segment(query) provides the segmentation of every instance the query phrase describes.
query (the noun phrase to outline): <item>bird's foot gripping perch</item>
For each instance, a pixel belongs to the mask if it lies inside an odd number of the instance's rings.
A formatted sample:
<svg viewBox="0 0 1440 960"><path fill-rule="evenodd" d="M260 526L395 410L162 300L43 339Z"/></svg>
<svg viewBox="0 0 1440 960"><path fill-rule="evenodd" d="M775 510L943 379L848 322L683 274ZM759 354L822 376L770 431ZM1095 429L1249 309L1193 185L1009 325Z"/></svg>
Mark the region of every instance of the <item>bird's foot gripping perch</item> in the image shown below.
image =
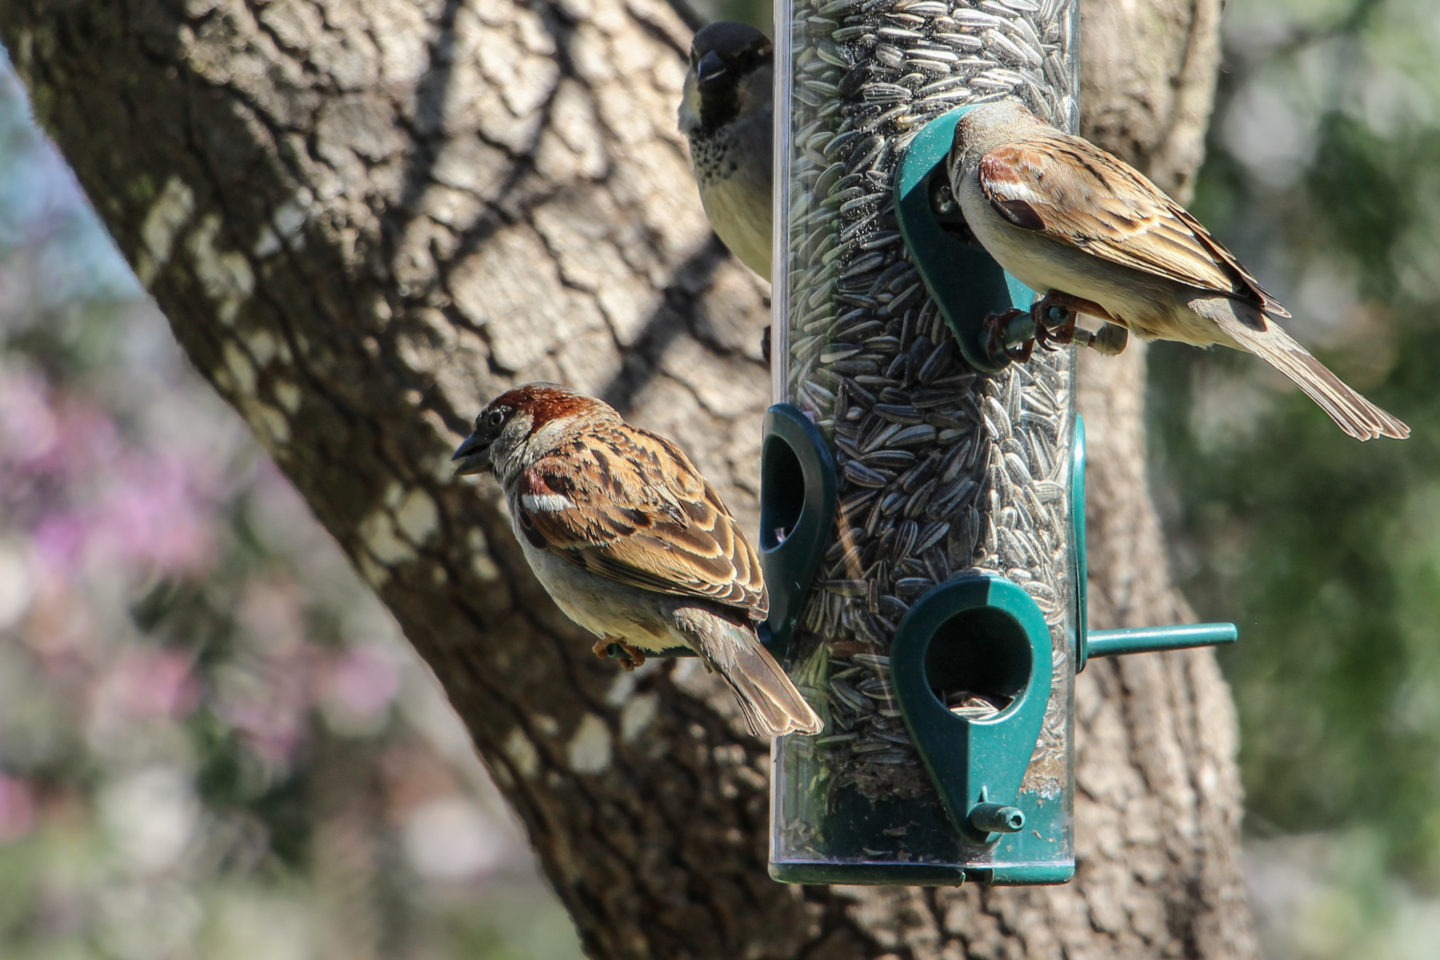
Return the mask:
<svg viewBox="0 0 1440 960"><path fill-rule="evenodd" d="M1035 334L1037 342L1048 349L1050 344L1063 345L1075 342L1108 356L1118 355L1128 343L1128 329L1101 306L1091 301L1055 291L1051 291L1034 304L1031 311L1035 324ZM1078 327L1077 322L1081 312L1104 320L1101 330L1094 332Z"/></svg>
<svg viewBox="0 0 1440 960"><path fill-rule="evenodd" d="M1031 305L1030 315L1034 322L1034 335L1037 344L1047 350L1073 343L1076 339L1078 318L1081 311L1081 305L1088 302L1052 291Z"/></svg>
<svg viewBox="0 0 1440 960"><path fill-rule="evenodd" d="M1038 326L1033 320L1033 311L1015 310L988 315L982 322L984 348L990 361L1002 367L1005 361L1021 363L1030 360L1036 341L1034 331Z"/></svg>
<svg viewBox="0 0 1440 960"><path fill-rule="evenodd" d="M1118 355L1128 343L1128 330L1099 305L1087 300L1051 290L1028 310L1013 310L988 316L984 322L986 350L991 358L999 361L1002 357L1014 362L1025 362L1030 358L1036 345L1048 350L1073 343L1079 343L1106 355ZM1105 320L1101 329L1093 333L1078 326L1078 317L1082 312Z"/></svg>
<svg viewBox="0 0 1440 960"><path fill-rule="evenodd" d="M601 659L611 658L619 660L624 669L628 671L633 670L644 664L647 659L643 651L619 638L612 637L607 635L600 638L592 647L592 652Z"/></svg>
<svg viewBox="0 0 1440 960"><path fill-rule="evenodd" d="M1027 362L1036 346L1049 350L1075 342L1078 338L1090 344L1089 332L1077 329L1077 320L1081 310L1094 304L1060 293L1052 292L1035 302L1029 310L1016 309L987 316L983 322L986 349L989 356L998 363L1002 357L1012 362Z"/></svg>

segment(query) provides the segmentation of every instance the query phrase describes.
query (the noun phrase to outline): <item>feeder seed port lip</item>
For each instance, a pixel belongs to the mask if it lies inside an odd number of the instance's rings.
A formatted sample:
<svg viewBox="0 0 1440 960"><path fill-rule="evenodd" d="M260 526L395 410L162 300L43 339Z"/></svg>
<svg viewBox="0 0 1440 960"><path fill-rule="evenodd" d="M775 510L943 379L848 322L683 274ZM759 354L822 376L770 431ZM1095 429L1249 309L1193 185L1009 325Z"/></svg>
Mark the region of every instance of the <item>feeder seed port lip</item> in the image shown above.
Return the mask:
<svg viewBox="0 0 1440 960"><path fill-rule="evenodd" d="M762 642L777 659L783 660L788 652L789 640L814 576L833 531L838 490L837 471L829 443L811 418L795 405L783 402L770 405L764 417L761 474L759 555L770 597L769 617L760 630Z"/></svg>
<svg viewBox="0 0 1440 960"><path fill-rule="evenodd" d="M890 650L892 683L906 727L957 834L985 844L997 842L1020 811L1014 805L1041 731L1051 689L1052 645L1049 626L1034 600L1016 583L995 575L973 574L955 578L933 587L910 608L898 627ZM1014 700L995 716L981 720L955 715L938 699L932 687L932 653L936 641L948 642L952 663L962 663L966 651L947 630L963 618L973 630L982 630L985 651L1007 657L990 679L1014 687Z"/></svg>
<svg viewBox="0 0 1440 960"><path fill-rule="evenodd" d="M1036 294L1009 275L979 246L966 242L942 223L930 187L935 177L946 177L946 163L953 142L956 123L973 105L958 107L930 121L909 141L899 162L894 179L895 217L906 246L926 289L943 314L967 362L978 371L995 374L1010 363L1003 355L992 359L986 348L983 324L986 317L1016 309L1028 309Z"/></svg>

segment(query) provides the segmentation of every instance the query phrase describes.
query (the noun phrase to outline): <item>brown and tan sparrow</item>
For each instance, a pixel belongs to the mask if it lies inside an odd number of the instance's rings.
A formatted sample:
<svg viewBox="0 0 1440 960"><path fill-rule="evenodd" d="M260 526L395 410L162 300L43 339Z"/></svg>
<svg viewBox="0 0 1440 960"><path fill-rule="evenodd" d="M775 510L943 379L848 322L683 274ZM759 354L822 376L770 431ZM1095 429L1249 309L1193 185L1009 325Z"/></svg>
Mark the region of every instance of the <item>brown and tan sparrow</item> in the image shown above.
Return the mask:
<svg viewBox="0 0 1440 960"><path fill-rule="evenodd" d="M772 102L773 52L770 40L756 28L739 22L715 22L700 29L693 38L679 111L679 128L689 139L692 165L705 211L719 239L750 269L770 280L772 243Z"/></svg>
<svg viewBox="0 0 1440 960"><path fill-rule="evenodd" d="M1291 379L1347 433L1360 439L1408 437L1409 427L1350 388L1277 325L1288 313L1191 214L1128 164L1084 139L1058 131L1012 99L975 106L959 120L947 168L952 189L973 235L1006 271L1043 296L1034 309L1039 340L1058 327L1060 339L1073 332L1076 313L1123 325L1144 339L1168 339L1205 347L1215 344L1251 351Z"/></svg>
<svg viewBox="0 0 1440 960"><path fill-rule="evenodd" d="M504 489L516 536L538 579L565 615L600 638L592 649L602 658L612 643L625 653L627 669L645 662L645 653L683 646L692 649L732 687L753 734L818 733L823 724L757 637L755 624L767 617L768 601L759 558L714 490L680 449L668 439L627 424L609 404L549 384L529 384L499 395L476 418L474 430L452 455L460 475L492 470Z"/></svg>

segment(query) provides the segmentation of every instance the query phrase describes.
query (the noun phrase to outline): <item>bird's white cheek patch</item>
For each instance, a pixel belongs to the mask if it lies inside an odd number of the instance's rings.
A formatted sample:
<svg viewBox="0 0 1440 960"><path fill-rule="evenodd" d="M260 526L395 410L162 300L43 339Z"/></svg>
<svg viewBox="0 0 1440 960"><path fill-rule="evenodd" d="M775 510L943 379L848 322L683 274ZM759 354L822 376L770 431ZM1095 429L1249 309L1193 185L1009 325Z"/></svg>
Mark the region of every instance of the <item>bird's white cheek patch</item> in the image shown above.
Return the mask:
<svg viewBox="0 0 1440 960"><path fill-rule="evenodd" d="M551 513L564 511L575 508L574 502L561 494L553 493L543 494L522 494L521 499L521 506L531 512L540 512Z"/></svg>

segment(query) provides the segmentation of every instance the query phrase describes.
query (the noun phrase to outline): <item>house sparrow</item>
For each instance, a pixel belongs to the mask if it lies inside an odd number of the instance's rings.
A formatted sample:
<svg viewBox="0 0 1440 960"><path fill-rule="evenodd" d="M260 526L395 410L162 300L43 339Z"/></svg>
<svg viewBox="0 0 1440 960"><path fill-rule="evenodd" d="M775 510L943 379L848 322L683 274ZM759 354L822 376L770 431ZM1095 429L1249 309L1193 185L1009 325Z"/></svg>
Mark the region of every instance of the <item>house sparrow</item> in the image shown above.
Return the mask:
<svg viewBox="0 0 1440 960"><path fill-rule="evenodd" d="M549 384L530 384L502 393L479 414L473 431L453 454L459 476L491 469L505 491L514 531L535 574L562 612L600 638L592 649L603 658L613 643L627 656L627 670L645 662L645 652L687 646L732 687L752 733L772 737L791 732L818 733L823 724L758 638L754 624L767 616L768 598L758 557L709 483L670 440L629 425L608 404Z"/></svg>
<svg viewBox="0 0 1440 960"><path fill-rule="evenodd" d="M1075 315L1082 313L1123 325L1144 339L1169 339L1206 347L1217 344L1251 351L1291 379L1347 433L1360 439L1408 437L1408 426L1355 392L1281 329L1275 320L1291 316L1192 215L1132 167L1089 142L1051 127L1011 99L976 106L959 120L947 168L952 190L975 237L1003 268L1032 289L1046 295L1035 307L1037 340L1045 341L1048 327L1073 332Z"/></svg>
<svg viewBox="0 0 1440 960"><path fill-rule="evenodd" d="M693 38L678 116L680 130L690 142L691 159L703 207L717 235L747 267L769 280L772 245L772 99L773 53L771 41L756 28L738 22L715 22L700 29Z"/></svg>

